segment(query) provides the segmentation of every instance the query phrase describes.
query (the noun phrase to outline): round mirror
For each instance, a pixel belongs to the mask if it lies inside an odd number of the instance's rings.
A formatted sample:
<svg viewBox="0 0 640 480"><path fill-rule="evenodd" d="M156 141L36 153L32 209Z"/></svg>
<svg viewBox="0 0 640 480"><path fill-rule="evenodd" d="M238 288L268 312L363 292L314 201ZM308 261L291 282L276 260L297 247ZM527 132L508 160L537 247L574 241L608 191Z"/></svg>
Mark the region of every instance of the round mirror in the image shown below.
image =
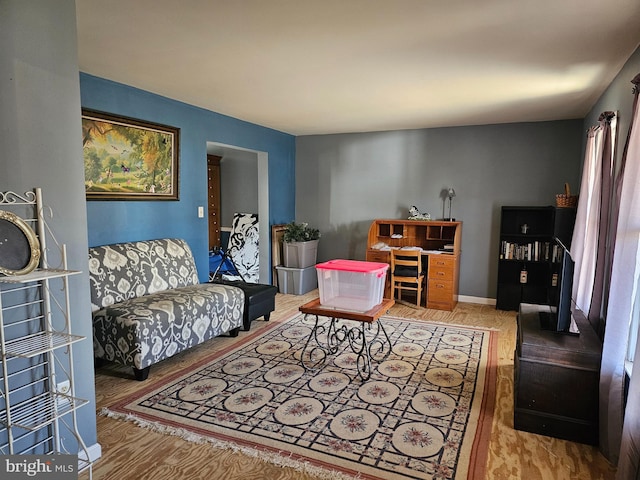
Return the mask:
<svg viewBox="0 0 640 480"><path fill-rule="evenodd" d="M0 210L0 273L7 275L21 275L26 274L34 270L38 265L40 258L40 251L39 242L34 232L25 221L16 215L10 212Z"/></svg>

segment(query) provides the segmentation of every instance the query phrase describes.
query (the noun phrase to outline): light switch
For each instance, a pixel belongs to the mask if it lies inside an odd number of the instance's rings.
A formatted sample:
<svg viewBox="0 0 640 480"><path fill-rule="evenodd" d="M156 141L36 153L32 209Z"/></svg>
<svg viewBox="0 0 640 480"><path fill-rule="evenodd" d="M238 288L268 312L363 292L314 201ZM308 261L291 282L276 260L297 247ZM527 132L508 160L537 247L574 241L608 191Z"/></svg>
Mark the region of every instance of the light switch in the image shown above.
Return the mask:
<svg viewBox="0 0 640 480"><path fill-rule="evenodd" d="M204 218L204 207L202 206L198 206L198 218Z"/></svg>

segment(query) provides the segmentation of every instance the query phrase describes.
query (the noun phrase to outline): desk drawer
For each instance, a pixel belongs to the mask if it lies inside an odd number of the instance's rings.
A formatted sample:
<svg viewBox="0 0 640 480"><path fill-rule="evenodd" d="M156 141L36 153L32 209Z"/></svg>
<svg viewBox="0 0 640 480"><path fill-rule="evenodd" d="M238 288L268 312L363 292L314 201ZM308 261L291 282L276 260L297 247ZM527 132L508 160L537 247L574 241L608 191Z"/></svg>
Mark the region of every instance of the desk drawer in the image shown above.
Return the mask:
<svg viewBox="0 0 640 480"><path fill-rule="evenodd" d="M429 255L428 279L446 280L452 281L454 277L455 258L442 255Z"/></svg>
<svg viewBox="0 0 640 480"><path fill-rule="evenodd" d="M434 279L428 279L427 300L427 308L434 309L452 311L457 303L453 295L453 282Z"/></svg>
<svg viewBox="0 0 640 480"><path fill-rule="evenodd" d="M430 279L428 281L428 291L427 289L428 300L432 302L444 302L448 303L452 302L453 292L453 281L448 280Z"/></svg>
<svg viewBox="0 0 640 480"><path fill-rule="evenodd" d="M366 253L366 260L371 262L390 263L390 253L387 251L382 251L369 249Z"/></svg>

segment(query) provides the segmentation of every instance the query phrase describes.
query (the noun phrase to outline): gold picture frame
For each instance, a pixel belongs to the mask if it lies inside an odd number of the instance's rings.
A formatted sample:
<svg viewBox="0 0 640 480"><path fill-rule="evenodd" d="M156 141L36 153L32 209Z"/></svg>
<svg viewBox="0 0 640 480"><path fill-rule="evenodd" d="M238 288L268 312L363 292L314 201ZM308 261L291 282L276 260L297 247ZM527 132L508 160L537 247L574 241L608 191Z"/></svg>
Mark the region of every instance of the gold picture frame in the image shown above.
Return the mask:
<svg viewBox="0 0 640 480"><path fill-rule="evenodd" d="M0 274L11 276L16 275L23 275L32 272L39 264L41 253L39 241L34 231L23 219L11 212L0 210Z"/></svg>
<svg viewBox="0 0 640 480"><path fill-rule="evenodd" d="M179 128L149 122L86 109L82 109L82 122L83 148L86 196L88 200L179 200Z"/></svg>

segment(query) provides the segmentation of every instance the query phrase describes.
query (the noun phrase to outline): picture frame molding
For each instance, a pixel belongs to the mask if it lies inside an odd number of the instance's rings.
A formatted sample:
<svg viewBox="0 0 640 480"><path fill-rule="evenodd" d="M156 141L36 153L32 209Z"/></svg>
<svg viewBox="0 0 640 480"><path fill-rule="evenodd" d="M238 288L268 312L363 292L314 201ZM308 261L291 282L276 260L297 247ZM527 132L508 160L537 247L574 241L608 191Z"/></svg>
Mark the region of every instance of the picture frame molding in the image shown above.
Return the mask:
<svg viewBox="0 0 640 480"><path fill-rule="evenodd" d="M180 163L180 128L158 123L86 108L82 108L83 133L84 137L84 120L89 119L107 123L111 123L138 129L155 131L170 135L172 140L171 163L170 175L172 188L170 193L149 192L133 192L111 191L98 192L89 190L88 183L86 179L86 164L85 168L85 188L87 200L128 200L144 201L154 200L179 201ZM83 165L85 156L85 141L83 137Z"/></svg>

